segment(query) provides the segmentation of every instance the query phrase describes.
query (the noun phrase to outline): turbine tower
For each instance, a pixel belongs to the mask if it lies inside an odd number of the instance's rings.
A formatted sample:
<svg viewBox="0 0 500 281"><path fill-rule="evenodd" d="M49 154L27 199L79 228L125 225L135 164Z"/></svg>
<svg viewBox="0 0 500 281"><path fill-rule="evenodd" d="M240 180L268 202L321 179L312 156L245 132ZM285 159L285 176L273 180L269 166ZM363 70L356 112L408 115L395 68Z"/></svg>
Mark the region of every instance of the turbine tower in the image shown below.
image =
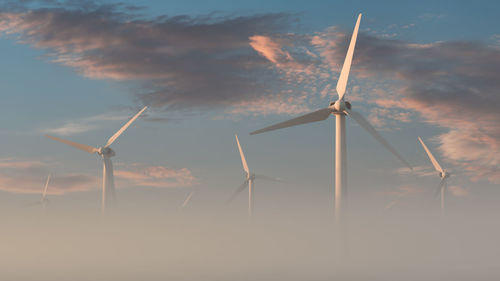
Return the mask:
<svg viewBox="0 0 500 281"><path fill-rule="evenodd" d="M441 180L435 194L436 197L440 192L441 200L441 214L444 215L445 205L445 195L448 187L447 183L447 179L451 176L451 173L445 169L443 169L434 156L428 148L420 137L418 137L418 139L426 152L435 169L439 174L439 176Z"/></svg>
<svg viewBox="0 0 500 281"><path fill-rule="evenodd" d="M266 176L264 175L257 175L250 171L245 156L243 152L237 135L235 135L236 140L238 147L242 163L243 169L246 174L245 179L242 185L237 189L235 191L229 200L229 202L233 201L235 197L248 187L248 214L250 218L253 212L254 202L253 204L254 190L254 181L257 179L272 181L277 182L282 182L280 179Z"/></svg>
<svg viewBox="0 0 500 281"><path fill-rule="evenodd" d="M110 137L105 145L101 147L97 148L48 135L45 136L52 139L66 144L76 148L92 154L96 153L102 157L103 163L103 176L102 199L102 203L101 208L103 212L115 197L115 189L113 172L113 168L112 164L111 157L115 156L115 152L110 147L123 132L146 110L147 106L142 109L117 131L114 135ZM111 194L111 201L109 197L108 193Z"/></svg>
<svg viewBox="0 0 500 281"><path fill-rule="evenodd" d="M408 167L412 169L408 162L402 158L399 154L373 127L362 115L356 112L351 109L351 103L344 99L355 46L361 18L362 14L359 14L352 36L344 63L337 83L336 90L338 94L338 100L330 103L328 107L313 112L293 119L270 126L250 133L252 135L288 127L314 122L325 120L332 114L336 116L336 133L335 156L335 216L338 223L342 215L346 208L343 204L347 196L346 174L346 147L345 122L346 116L350 116L363 128Z"/></svg>

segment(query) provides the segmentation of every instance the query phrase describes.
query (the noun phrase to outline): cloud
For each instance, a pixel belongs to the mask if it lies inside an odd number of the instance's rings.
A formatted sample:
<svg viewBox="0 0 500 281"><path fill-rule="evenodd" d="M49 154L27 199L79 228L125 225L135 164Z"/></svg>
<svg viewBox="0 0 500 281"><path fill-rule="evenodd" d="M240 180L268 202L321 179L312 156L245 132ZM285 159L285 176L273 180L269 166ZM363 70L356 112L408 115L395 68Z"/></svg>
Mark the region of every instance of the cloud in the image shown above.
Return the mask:
<svg viewBox="0 0 500 281"><path fill-rule="evenodd" d="M49 173L49 165L43 162L10 158L0 159L0 167L2 168L0 172L0 190L15 193L42 193L46 178ZM48 190L48 194L53 194L61 195L68 192L78 192L92 190L98 187L98 179L94 177L82 174L71 173L69 174L52 174Z"/></svg>
<svg viewBox="0 0 500 281"><path fill-rule="evenodd" d="M446 131L438 136L439 150L447 161L453 164L462 166L474 180L477 172L494 182L500 182L500 174L495 170L500 160L500 128L498 124L500 120L500 96L498 90L500 86L500 50L478 42L439 42L431 44L412 44L400 41L383 39L366 36L362 36L359 41L358 62L362 76L377 79L394 79L394 84L384 99L378 101L377 105L384 108L417 112L425 122L445 129ZM388 100L399 101L395 103Z"/></svg>
<svg viewBox="0 0 500 281"><path fill-rule="evenodd" d="M126 112L117 112L111 113L101 114L94 116L87 117L76 120L66 121L61 125L57 127L51 128L46 128L40 129L40 132L48 134L54 134L58 135L67 136L83 133L93 130L98 129L108 122L115 121L120 121L129 119L134 113L128 111ZM115 129L118 130L119 126Z"/></svg>
<svg viewBox="0 0 500 281"><path fill-rule="evenodd" d="M365 33L359 33L349 85L355 85L360 88L352 88L351 92L356 92L354 107L369 113L368 117L375 125L384 128L398 128L401 124L421 120L431 125L442 128L444 132L435 137L438 144L437 151L448 164L457 166L474 180L487 179L492 182L500 183L500 110L500 93L500 49L481 42L460 41L438 42L421 44L373 36ZM297 49L306 48L315 56L309 56L309 62L315 65L317 70L325 76L335 76L343 63L350 35L341 31L336 27L332 27L310 36L309 43L303 40L297 43L305 45L288 47ZM266 54L279 54L272 43ZM318 58L327 63L331 70L326 70L322 62L318 62ZM324 90L329 91L334 85L326 83ZM281 63L278 59L274 66L279 72ZM310 77L303 80L318 82ZM308 102L314 101L309 94ZM297 66L308 66L306 62ZM349 88L346 97L350 99ZM271 38L265 42L274 42ZM290 73L283 73L286 77Z"/></svg>
<svg viewBox="0 0 500 281"><path fill-rule="evenodd" d="M274 63L278 63L278 61L284 58L290 58L290 54L282 49L282 45L275 41L271 37L258 35L256 35L249 38L250 40L250 46L258 52L268 60Z"/></svg>
<svg viewBox="0 0 500 281"><path fill-rule="evenodd" d="M454 185L452 185L448 187L448 189L451 193L453 196L458 197L464 197L468 195L469 194L467 190L464 188L460 186Z"/></svg>
<svg viewBox="0 0 500 281"><path fill-rule="evenodd" d="M395 190L391 190L382 192L385 196L390 195L388 196L396 197L394 199L387 204L384 208L385 210L390 209L394 207L394 206L403 205L407 203L408 203L406 199L421 196L423 192L423 190L413 185L402 185L404 186L400 186Z"/></svg>
<svg viewBox="0 0 500 281"><path fill-rule="evenodd" d="M4 158L0 160L0 190L13 193L27 193L42 194L47 176L51 173L51 177L48 190L48 194L55 195L62 195L69 192L85 192L101 188L101 178L97 175L90 176L85 174L77 173L68 173L64 174L52 173L50 168L51 164L37 161L12 158ZM189 187L199 183L188 168L173 169L162 166L148 166L140 164L124 165L117 164L119 168L114 171L117 188L138 187L155 187L159 188L182 187Z"/></svg>
<svg viewBox="0 0 500 281"><path fill-rule="evenodd" d="M115 169L115 177L119 180L124 181L123 185L128 185L163 188L180 187L190 187L197 183L197 179L192 174L190 170L186 168L174 169L162 166L148 166L136 164L129 167L125 167L125 169Z"/></svg>
<svg viewBox="0 0 500 281"><path fill-rule="evenodd" d="M432 165L427 165L423 166L414 166L412 170L411 170L406 167L399 168L396 170L398 174L403 176L410 175L415 175L419 177L426 177L433 176L437 178L440 175L436 171Z"/></svg>
<svg viewBox="0 0 500 281"><path fill-rule="evenodd" d="M230 106L268 94L274 90L267 85L270 80L269 73L263 73L267 66L259 55L253 51L248 40L257 34L267 34L283 31L285 27L294 20L292 16L285 14L262 14L246 16L162 16L151 19L141 17L119 5L94 5L61 6L20 11L6 10L0 13L0 31L11 37L15 36L19 41L47 51L48 55L53 61L73 68L83 75L90 78L137 82L143 86L137 96L142 103L164 109L173 109L207 107L213 108ZM78 131L86 128L73 128Z"/></svg>

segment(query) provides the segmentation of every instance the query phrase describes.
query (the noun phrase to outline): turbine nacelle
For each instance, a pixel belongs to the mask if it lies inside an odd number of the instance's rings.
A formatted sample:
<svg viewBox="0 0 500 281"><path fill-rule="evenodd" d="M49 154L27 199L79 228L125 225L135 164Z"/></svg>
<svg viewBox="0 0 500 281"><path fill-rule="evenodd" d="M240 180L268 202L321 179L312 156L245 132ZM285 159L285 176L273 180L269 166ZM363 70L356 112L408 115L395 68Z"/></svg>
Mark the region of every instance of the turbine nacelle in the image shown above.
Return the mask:
<svg viewBox="0 0 500 281"><path fill-rule="evenodd" d="M102 156L105 157L112 157L116 155L115 151L108 147L102 147L98 149L97 153Z"/></svg>
<svg viewBox="0 0 500 281"><path fill-rule="evenodd" d="M256 176L254 173L250 173L252 174L247 175L247 180L253 180L251 181L255 180Z"/></svg>
<svg viewBox="0 0 500 281"><path fill-rule="evenodd" d="M329 108L333 109L333 114L339 113L343 113L347 110L346 109L350 110L351 108L351 103L342 99L340 99L335 102L331 102L329 106Z"/></svg>
<svg viewBox="0 0 500 281"><path fill-rule="evenodd" d="M442 171L444 172L439 172L439 176L443 179L447 178L451 176L451 173L446 170Z"/></svg>

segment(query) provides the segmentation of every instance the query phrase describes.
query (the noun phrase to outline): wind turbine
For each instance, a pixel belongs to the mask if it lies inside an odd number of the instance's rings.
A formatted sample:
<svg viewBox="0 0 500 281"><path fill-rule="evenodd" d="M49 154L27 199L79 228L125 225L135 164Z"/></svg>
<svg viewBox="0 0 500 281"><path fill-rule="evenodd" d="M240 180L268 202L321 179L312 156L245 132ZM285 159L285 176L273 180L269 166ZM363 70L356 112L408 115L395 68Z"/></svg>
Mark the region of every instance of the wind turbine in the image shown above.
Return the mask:
<svg viewBox="0 0 500 281"><path fill-rule="evenodd" d="M113 200L115 196L115 189L113 172L113 168L112 164L111 157L115 156L115 152L110 147L123 132L146 110L148 106L145 106L113 135L109 138L107 142L104 146L97 148L52 136L46 135L47 137L52 139L66 144L76 148L92 154L96 153L102 157L103 163L103 176L102 199L102 203L101 207L103 212L105 211L106 207L110 201L108 197L108 192L110 193Z"/></svg>
<svg viewBox="0 0 500 281"><path fill-rule="evenodd" d="M330 102L329 106L296 118L267 127L250 133L252 135L288 127L314 122L325 120L332 114L336 116L336 134L335 157L335 212L337 221L340 221L341 213L344 212L343 202L347 195L346 176L346 146L345 123L346 115L352 117L355 121L401 161L407 166L412 169L408 162L402 158L399 154L373 127L361 114L351 110L351 103L344 100L346 89L360 22L362 14L359 14L352 36L344 63L337 83L336 90L338 94L338 100L334 102Z"/></svg>
<svg viewBox="0 0 500 281"><path fill-rule="evenodd" d="M245 179L242 185L237 189L235 191L229 200L229 202L233 201L235 197L243 191L248 187L248 214L250 217L252 216L254 204L253 205L254 185L254 180L259 179L277 182L283 182L279 179L270 177L263 175L257 175L250 171L245 156L243 152L237 135L235 135L236 140L238 147L242 163L243 169L246 174Z"/></svg>
<svg viewBox="0 0 500 281"><path fill-rule="evenodd" d="M42 197L40 201L44 210L46 209L46 206L48 202L48 199L46 198L49 182L51 177L50 173L47 178L43 193L42 192Z"/></svg>
<svg viewBox="0 0 500 281"><path fill-rule="evenodd" d="M420 137L418 137L418 139L426 152L435 169L439 174L439 176L441 179L440 183L435 193L435 196L440 193L441 195L441 211L442 215L444 215L445 203L445 197L446 191L448 187L447 184L447 180L451 175L451 173L445 169L443 169L434 156L428 148Z"/></svg>
<svg viewBox="0 0 500 281"><path fill-rule="evenodd" d="M46 183L43 190L42 196L40 200L34 203L28 205L28 206L41 205L42 205L43 210L47 209L46 208L46 206L49 201L46 197L47 192L50 179L51 175L49 174L47 178Z"/></svg>
<svg viewBox="0 0 500 281"><path fill-rule="evenodd" d="M194 191L191 191L186 198L183 203L180 207L180 209L184 209L190 201L193 195L194 195Z"/></svg>

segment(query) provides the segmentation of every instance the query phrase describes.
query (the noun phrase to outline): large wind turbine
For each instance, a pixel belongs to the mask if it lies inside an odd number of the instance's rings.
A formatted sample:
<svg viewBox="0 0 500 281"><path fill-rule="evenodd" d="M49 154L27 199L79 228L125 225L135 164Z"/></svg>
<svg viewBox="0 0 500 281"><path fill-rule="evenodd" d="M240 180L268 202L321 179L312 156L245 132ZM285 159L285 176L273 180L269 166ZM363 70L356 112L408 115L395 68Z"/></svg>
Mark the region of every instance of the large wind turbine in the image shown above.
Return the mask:
<svg viewBox="0 0 500 281"><path fill-rule="evenodd" d="M442 214L444 214L445 204L445 196L447 188L447 180L451 175L451 173L445 169L443 169L434 156L428 148L420 137L418 137L418 139L426 152L435 169L439 174L439 176L441 179L440 183L436 191L435 195L439 194L440 192L441 198L441 210Z"/></svg>
<svg viewBox="0 0 500 281"><path fill-rule="evenodd" d="M262 175L257 175L250 171L245 156L243 152L237 135L235 135L236 140L238 147L242 163L243 169L246 174L245 179L242 185L237 189L235 191L229 201L230 202L239 194L243 191L248 187L248 215L252 217L253 209L254 182L256 179L269 180L267 181L283 182L279 179L266 176Z"/></svg>
<svg viewBox="0 0 500 281"><path fill-rule="evenodd" d="M252 135L283 128L314 122L325 120L332 114L336 116L336 134L335 157L335 212L337 221L340 221L341 214L344 209L342 202L347 196L346 177L346 153L345 120L346 115L352 117L355 121L401 161L411 169L409 163L402 158L398 153L373 127L363 116L351 109L351 103L344 100L346 89L360 22L362 14L359 14L352 36L345 60L337 83L336 90L338 94L338 100L330 103L328 107L313 112L290 120L267 127L250 133Z"/></svg>
<svg viewBox="0 0 500 281"><path fill-rule="evenodd" d="M144 107L124 125L112 136L108 140L104 146L97 148L90 146L78 143L52 136L46 135L48 137L52 139L66 144L76 148L92 154L96 153L102 157L103 163L103 177L102 200L102 211L104 211L109 203L108 192L110 193L113 200L115 196L115 189L113 172L113 168L112 164L111 157L115 156L115 152L110 148L111 145L148 107Z"/></svg>

